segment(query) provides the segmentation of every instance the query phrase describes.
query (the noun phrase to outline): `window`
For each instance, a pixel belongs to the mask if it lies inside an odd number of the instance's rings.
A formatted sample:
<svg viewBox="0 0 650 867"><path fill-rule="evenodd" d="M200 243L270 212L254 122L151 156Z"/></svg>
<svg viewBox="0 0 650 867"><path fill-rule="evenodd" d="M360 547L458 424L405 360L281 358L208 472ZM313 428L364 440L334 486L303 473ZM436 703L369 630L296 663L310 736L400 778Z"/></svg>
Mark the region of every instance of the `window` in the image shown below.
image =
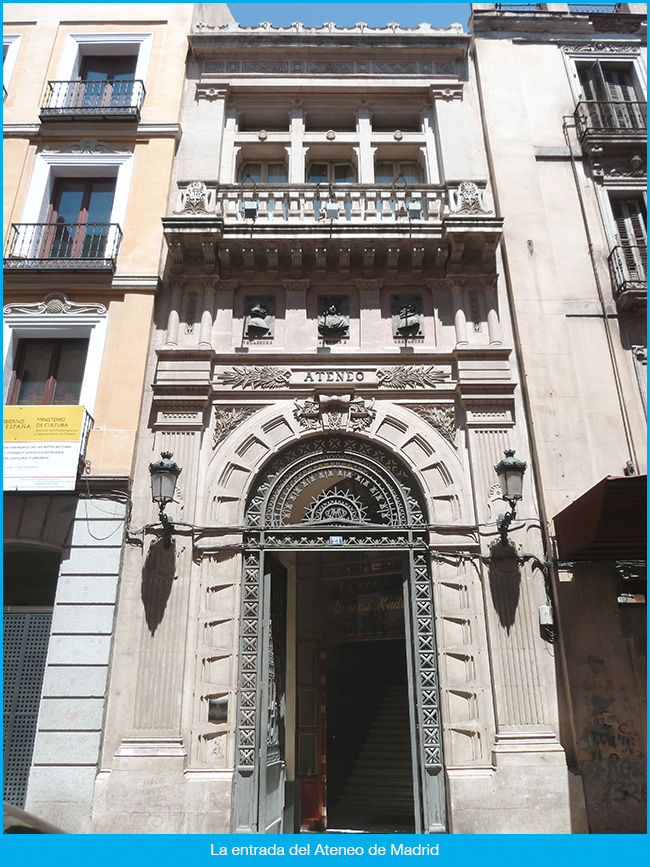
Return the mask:
<svg viewBox="0 0 650 867"><path fill-rule="evenodd" d="M619 129L644 129L646 125L645 111L636 91L633 79L633 73L631 65L609 64L598 60L588 66L577 69L591 122L595 128L612 130Z"/></svg>
<svg viewBox="0 0 650 867"><path fill-rule="evenodd" d="M19 342L9 393L7 397L7 404L23 406L30 405L55 405L64 406L77 405L79 401L88 349L88 339L24 339Z"/></svg>
<svg viewBox="0 0 650 867"><path fill-rule="evenodd" d="M3 96L6 97L10 82L17 58L21 39L21 35L15 35L3 34Z"/></svg>
<svg viewBox="0 0 650 867"><path fill-rule="evenodd" d="M611 202L620 248L619 264L624 268L626 280L645 280L647 263L647 223L645 203L640 198L613 198Z"/></svg>
<svg viewBox="0 0 650 867"><path fill-rule="evenodd" d="M98 259L104 256L115 191L115 180L110 178L98 179L66 179L60 178L55 182L53 197L46 220L47 228L43 237L43 248L40 258L73 258Z"/></svg>
<svg viewBox="0 0 650 867"><path fill-rule="evenodd" d="M309 165L307 175L307 183L330 183L337 184L354 183L356 180L356 173L351 163L347 162L314 162Z"/></svg>
<svg viewBox="0 0 650 867"><path fill-rule="evenodd" d="M274 184L287 183L288 178L286 165L281 162L248 162L243 165L240 174L240 182L242 183L254 181L256 183L267 183Z"/></svg>
<svg viewBox="0 0 650 867"><path fill-rule="evenodd" d="M390 161L383 161L377 163L375 167L375 182L383 184L392 184L400 175L407 184L421 184L423 179L420 167L414 162Z"/></svg>
<svg viewBox="0 0 650 867"><path fill-rule="evenodd" d="M131 56L121 57L117 56L89 55L82 59L80 74L80 80L84 85L76 96L84 106L119 106L130 105L132 97L137 57Z"/></svg>
<svg viewBox="0 0 650 867"><path fill-rule="evenodd" d="M95 303L80 303L72 301L62 293L50 293L42 301L7 303L4 310L4 368L3 375L5 403L16 405L82 405L92 417L97 393L108 322L105 305Z"/></svg>

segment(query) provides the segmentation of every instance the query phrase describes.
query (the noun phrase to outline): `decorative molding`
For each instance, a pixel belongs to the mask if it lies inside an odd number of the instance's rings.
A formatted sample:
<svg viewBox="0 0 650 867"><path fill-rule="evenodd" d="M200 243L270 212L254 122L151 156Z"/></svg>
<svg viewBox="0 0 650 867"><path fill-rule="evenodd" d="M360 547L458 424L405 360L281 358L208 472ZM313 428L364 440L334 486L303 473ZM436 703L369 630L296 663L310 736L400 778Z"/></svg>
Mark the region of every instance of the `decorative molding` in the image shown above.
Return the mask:
<svg viewBox="0 0 650 867"><path fill-rule="evenodd" d="M8 316L16 314L41 315L82 315L87 314L104 315L107 311L105 305L97 303L79 303L70 301L64 293L50 293L41 302L21 303L10 303L3 307L3 315Z"/></svg>
<svg viewBox="0 0 650 867"><path fill-rule="evenodd" d="M214 416L215 424L213 436L213 449L217 447L219 443L226 439L234 430L253 414L261 407L238 406L229 408L221 407L215 407Z"/></svg>
<svg viewBox="0 0 650 867"><path fill-rule="evenodd" d="M285 280L282 284L284 288L287 292L305 292L310 288L311 284L311 280Z"/></svg>
<svg viewBox="0 0 650 867"><path fill-rule="evenodd" d="M632 345L632 352L635 359L640 365L647 366L647 346L643 345Z"/></svg>
<svg viewBox="0 0 650 867"><path fill-rule="evenodd" d="M460 183L457 190L450 190L450 196L452 200L452 212L455 214L491 214L494 212L485 208L484 193L474 182L465 181Z"/></svg>
<svg viewBox="0 0 650 867"><path fill-rule="evenodd" d="M93 138L84 138L77 142L69 144L61 148L44 147L42 153L54 153L79 155L90 154L94 155L105 154L118 154L131 153L131 149L117 150L104 142L100 142Z"/></svg>
<svg viewBox="0 0 650 867"><path fill-rule="evenodd" d="M219 374L217 378L225 385L229 385L233 388L254 388L269 389L286 387L291 377L291 370L287 368L266 367L251 367L244 369L236 368Z"/></svg>
<svg viewBox="0 0 650 867"><path fill-rule="evenodd" d="M390 368L379 368L376 372L379 387L403 389L403 388L428 387L433 387L448 378L449 374L441 370L437 370L433 367L398 366Z"/></svg>
<svg viewBox="0 0 650 867"><path fill-rule="evenodd" d="M180 190L182 209L172 212L175 214L212 214L214 211L212 200L214 192L209 190L204 182L200 181L195 181L188 184L186 188Z"/></svg>
<svg viewBox="0 0 650 867"><path fill-rule="evenodd" d="M366 292L377 292L381 290L384 284L384 281L380 279L357 279L354 284L358 291L363 293Z"/></svg>
<svg viewBox="0 0 650 867"><path fill-rule="evenodd" d="M390 23L383 27L373 27L363 22L356 23L353 27L338 26L333 22L327 22L317 27L306 26L301 22L295 22L286 27L275 26L269 22L262 22L255 26L243 26L236 22L231 22L227 24L213 25L202 22L198 22L195 26L195 32L200 33L207 31L217 32L224 35L233 34L249 35L258 33L275 34L281 35L295 33L312 34L321 36L331 34L335 36L352 34L393 36L397 35L412 36L430 35L435 34L448 36L457 34L467 36L461 24L455 22L446 28L434 27L426 22L413 27L404 27L397 23Z"/></svg>
<svg viewBox="0 0 650 867"><path fill-rule="evenodd" d="M641 45L636 43L610 42L597 41L599 42L588 41L590 42L573 43L562 45L561 49L564 53L573 54L629 54L638 55L640 52Z"/></svg>
<svg viewBox="0 0 650 867"><path fill-rule="evenodd" d="M330 430L337 431L348 430L356 432L366 430L377 416L374 407L374 398L367 402L359 397L354 397L353 393L341 395L318 394L301 402L295 398L294 416L301 428L308 431L321 430Z"/></svg>
<svg viewBox="0 0 650 867"><path fill-rule="evenodd" d="M219 86L204 84L197 84L196 89L196 99L214 100L219 99L226 100L229 94L229 88L220 84Z"/></svg>
<svg viewBox="0 0 650 867"><path fill-rule="evenodd" d="M419 416L438 432L455 448L457 447L456 440L456 433L455 412L453 407L449 406L441 406L418 405L407 407Z"/></svg>

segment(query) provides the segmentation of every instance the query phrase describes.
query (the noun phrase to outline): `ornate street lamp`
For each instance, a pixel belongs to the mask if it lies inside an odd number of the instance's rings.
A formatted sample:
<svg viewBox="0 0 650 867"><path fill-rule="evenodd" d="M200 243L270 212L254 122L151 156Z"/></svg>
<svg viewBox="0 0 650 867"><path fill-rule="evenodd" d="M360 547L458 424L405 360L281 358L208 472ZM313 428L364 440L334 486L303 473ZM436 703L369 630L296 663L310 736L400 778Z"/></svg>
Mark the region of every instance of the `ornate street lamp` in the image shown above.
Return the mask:
<svg viewBox="0 0 650 867"><path fill-rule="evenodd" d="M511 511L497 518L497 528L500 534L502 545L508 545L507 533L510 525L516 516L516 503L522 499L523 479L527 464L514 456L514 450L506 449L504 457L494 468L499 478L503 499L509 503Z"/></svg>
<svg viewBox="0 0 650 867"><path fill-rule="evenodd" d="M151 476L151 483L152 501L159 505L159 517L164 529L164 548L170 548L173 523L164 511L166 504L173 501L176 482L182 470L176 463L171 460L173 454L169 452L161 452L161 460L149 465L149 469Z"/></svg>

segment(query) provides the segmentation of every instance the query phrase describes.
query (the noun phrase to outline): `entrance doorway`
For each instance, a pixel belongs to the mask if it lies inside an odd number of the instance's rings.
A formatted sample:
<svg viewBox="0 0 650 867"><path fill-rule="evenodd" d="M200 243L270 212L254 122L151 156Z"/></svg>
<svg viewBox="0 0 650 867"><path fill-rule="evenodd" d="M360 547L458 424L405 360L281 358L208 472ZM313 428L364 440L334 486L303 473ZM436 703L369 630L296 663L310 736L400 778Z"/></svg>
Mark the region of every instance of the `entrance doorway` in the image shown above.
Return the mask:
<svg viewBox="0 0 650 867"><path fill-rule="evenodd" d="M347 554L309 552L298 555L296 566L296 738L296 778L300 783L300 823L302 830L355 830L413 833L415 829L411 729L404 613L404 586L407 564L403 553Z"/></svg>
<svg viewBox="0 0 650 867"><path fill-rule="evenodd" d="M330 830L360 823L374 831L414 829L415 833L446 833L446 812L432 580L422 491L401 460L382 446L357 436L325 434L299 440L276 455L265 467L247 499L242 576L233 826L234 833L268 833L295 829L296 816L305 830ZM387 758L411 752L411 790L407 762L389 769ZM286 607L281 603L281 588L286 586ZM370 790L374 798L361 797Z"/></svg>

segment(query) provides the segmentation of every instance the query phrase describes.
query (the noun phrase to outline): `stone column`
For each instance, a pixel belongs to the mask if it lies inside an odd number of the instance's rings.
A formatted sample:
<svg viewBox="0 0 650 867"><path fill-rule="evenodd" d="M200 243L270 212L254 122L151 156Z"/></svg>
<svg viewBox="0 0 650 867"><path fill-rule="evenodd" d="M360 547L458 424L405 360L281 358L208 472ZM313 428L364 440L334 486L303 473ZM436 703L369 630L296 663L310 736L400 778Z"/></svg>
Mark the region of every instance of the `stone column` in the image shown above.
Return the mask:
<svg viewBox="0 0 650 867"><path fill-rule="evenodd" d="M167 328L167 337L165 347L173 347L178 345L180 321L180 314L183 296L183 287L187 279L185 276L171 278L171 297Z"/></svg>
<svg viewBox="0 0 650 867"><path fill-rule="evenodd" d="M359 138L358 157L358 183L369 184L374 183L373 149L371 143L371 135L372 137L370 107L366 99L359 102L358 115L358 134Z"/></svg>
<svg viewBox="0 0 650 867"><path fill-rule="evenodd" d="M204 286L200 326L199 343L199 347L208 349L212 347L212 329L214 317L215 293L215 282L214 278L203 278Z"/></svg>
<svg viewBox="0 0 650 867"><path fill-rule="evenodd" d="M455 280L452 286L452 296L454 312L454 321L456 337L456 345L460 346L469 345L467 330L467 323L464 302L464 294L461 281Z"/></svg>
<svg viewBox="0 0 650 867"><path fill-rule="evenodd" d="M503 342L500 322L498 312L497 294L495 286L490 286L485 291L485 300L487 312L487 321L489 341L490 345L501 345Z"/></svg>
<svg viewBox="0 0 650 867"><path fill-rule="evenodd" d="M292 105L290 112L290 142L288 176L289 183L305 183L305 155L306 151L303 146L304 130L304 121L303 106L301 100L295 100Z"/></svg>

